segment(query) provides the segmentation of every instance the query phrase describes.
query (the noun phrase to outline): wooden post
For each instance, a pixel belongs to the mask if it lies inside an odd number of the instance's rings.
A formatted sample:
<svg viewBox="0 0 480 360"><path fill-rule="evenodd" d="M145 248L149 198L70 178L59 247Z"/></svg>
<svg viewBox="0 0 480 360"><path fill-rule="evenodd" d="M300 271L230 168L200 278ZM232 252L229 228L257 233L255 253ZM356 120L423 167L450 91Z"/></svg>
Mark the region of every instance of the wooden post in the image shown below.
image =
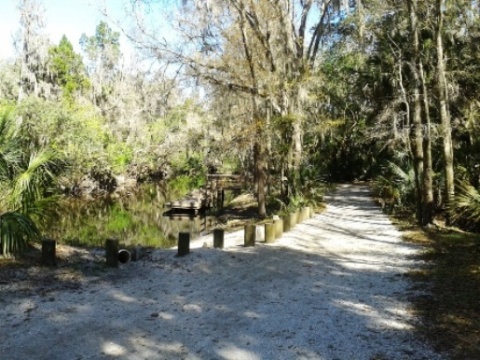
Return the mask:
<svg viewBox="0 0 480 360"><path fill-rule="evenodd" d="M118 258L119 242L117 239L107 239L105 244L106 254L106 262L107 266L111 267L115 267L118 268L119 264Z"/></svg>
<svg viewBox="0 0 480 360"><path fill-rule="evenodd" d="M214 248L218 248L223 249L224 247L224 229L220 229L218 228L213 230L213 238Z"/></svg>
<svg viewBox="0 0 480 360"><path fill-rule="evenodd" d="M303 222L309 218L309 211L310 213L309 207L302 207L300 210L300 222Z"/></svg>
<svg viewBox="0 0 480 360"><path fill-rule="evenodd" d="M265 242L268 243L274 243L275 241L275 224L273 223L266 223L265 226Z"/></svg>
<svg viewBox="0 0 480 360"><path fill-rule="evenodd" d="M55 266L57 265L56 258L56 241L54 240L49 239L46 239L42 240L42 264L48 266Z"/></svg>
<svg viewBox="0 0 480 360"><path fill-rule="evenodd" d="M258 225L256 226L255 241L264 241L265 239L265 227L261 225Z"/></svg>
<svg viewBox="0 0 480 360"><path fill-rule="evenodd" d="M292 229L297 225L299 213L298 210L294 212L289 214L290 222L290 228Z"/></svg>
<svg viewBox="0 0 480 360"><path fill-rule="evenodd" d="M284 228L284 224L282 219L277 219L279 220L274 220L275 236L276 239L280 238L283 234Z"/></svg>
<svg viewBox="0 0 480 360"><path fill-rule="evenodd" d="M286 232L290 231L291 230L290 219L290 214L287 214L283 216L283 231Z"/></svg>
<svg viewBox="0 0 480 360"><path fill-rule="evenodd" d="M177 256L184 256L190 253L190 233L184 232L180 232L179 234L178 245L178 249Z"/></svg>
<svg viewBox="0 0 480 360"><path fill-rule="evenodd" d="M257 225L251 224L247 225L245 225L244 236L244 246L247 247L251 246L255 246L256 226Z"/></svg>
<svg viewBox="0 0 480 360"><path fill-rule="evenodd" d="M139 261L144 255L144 250L143 248L139 246L135 246L132 251L131 254L131 260L134 261Z"/></svg>

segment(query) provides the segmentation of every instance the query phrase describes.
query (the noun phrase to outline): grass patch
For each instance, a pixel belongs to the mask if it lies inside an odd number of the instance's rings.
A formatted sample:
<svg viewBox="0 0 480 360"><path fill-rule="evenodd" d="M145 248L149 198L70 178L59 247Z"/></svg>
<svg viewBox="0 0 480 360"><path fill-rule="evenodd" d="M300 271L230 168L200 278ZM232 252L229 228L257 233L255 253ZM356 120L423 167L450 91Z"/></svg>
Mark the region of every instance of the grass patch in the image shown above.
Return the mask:
<svg viewBox="0 0 480 360"><path fill-rule="evenodd" d="M412 299L415 311L423 318L423 324L419 330L423 336L430 340L437 350L448 353L449 357L453 359L480 359L480 235L464 232L449 228L433 228L423 229L413 226L402 220L394 219L396 223L404 232L406 240L426 245L426 249L422 256L429 266L421 270L412 271L410 275L415 287L422 288L426 287L431 290L429 294Z"/></svg>

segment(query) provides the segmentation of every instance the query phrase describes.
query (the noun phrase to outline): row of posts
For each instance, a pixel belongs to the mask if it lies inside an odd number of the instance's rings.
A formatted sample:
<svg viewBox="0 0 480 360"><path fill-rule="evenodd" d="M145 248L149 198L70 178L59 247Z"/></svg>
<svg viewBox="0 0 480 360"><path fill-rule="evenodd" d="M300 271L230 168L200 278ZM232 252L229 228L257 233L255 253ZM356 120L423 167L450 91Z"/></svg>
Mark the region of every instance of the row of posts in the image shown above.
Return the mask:
<svg viewBox="0 0 480 360"><path fill-rule="evenodd" d="M264 224L264 239L265 243L274 243L276 239L280 238L284 232L287 232L291 230L298 224L314 216L313 210L309 207L304 207L296 211L285 215L283 217L275 216L273 220ZM244 230L244 246L246 247L255 246L258 232L257 230L259 225L251 224L246 224ZM187 255L190 251L190 233L182 232L179 235L177 256L182 256ZM219 228L213 230L213 244L214 248L224 248L224 229L217 229Z"/></svg>
<svg viewBox="0 0 480 360"><path fill-rule="evenodd" d="M309 207L304 207L294 212L286 214L282 217L274 216L273 220L264 224L264 239L265 243L273 243L286 232L290 231L298 224L312 217L314 211ZM141 256L142 251L140 247L135 247L132 252L125 249L119 249L119 241L115 239L107 239L105 244L106 256L106 264L110 267L118 267L120 263L125 263L131 260L137 261ZM56 266L56 241L48 239L42 240L42 264L49 266ZM257 238L257 227L260 225L250 224L246 224L244 230L244 247L255 246ZM187 255L190 251L190 233L184 232L179 233L177 256L182 256ZM224 248L224 229L213 229L213 242L214 248Z"/></svg>

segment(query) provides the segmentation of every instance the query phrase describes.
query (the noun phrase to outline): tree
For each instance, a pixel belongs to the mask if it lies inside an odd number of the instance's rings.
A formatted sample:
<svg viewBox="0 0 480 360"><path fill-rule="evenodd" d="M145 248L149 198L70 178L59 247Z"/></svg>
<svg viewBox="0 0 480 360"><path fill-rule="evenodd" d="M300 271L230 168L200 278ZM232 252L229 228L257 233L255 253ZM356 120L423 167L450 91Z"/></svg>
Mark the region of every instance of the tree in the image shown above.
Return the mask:
<svg viewBox="0 0 480 360"><path fill-rule="evenodd" d="M250 107L253 141L255 169L260 216L265 216L263 194L267 153L263 147L265 137L269 137L269 117L277 115L292 119L292 130L289 142L289 152L285 161L288 165L293 187L296 187L298 170L302 162L304 109L308 96L308 79L324 40L338 16L344 11L350 11L346 1L292 1L288 0L255 2L247 0L224 1L218 0L205 2L197 1L185 2L180 10L181 14L172 25L179 32L172 42L158 36L161 32L149 27L137 19L145 19L140 13L145 8L150 9L163 2L151 2L137 1L133 3L134 17L137 22L137 31L131 38L161 61L180 64L186 68L189 75L193 75L207 86L220 88L234 96L246 96L250 98ZM177 43L189 44L180 48ZM309 27L314 30L308 35ZM163 19L159 21L164 28ZM171 4L166 9L174 8Z"/></svg>
<svg viewBox="0 0 480 360"><path fill-rule="evenodd" d="M448 85L446 76L446 72L443 35L444 37L444 12L448 6L444 0L435 0L435 16L436 20L435 25L436 61L437 93L438 105L443 145L444 166L445 178L445 196L447 205L453 200L454 192L454 178L453 155L452 130L450 115L448 109Z"/></svg>
<svg viewBox="0 0 480 360"><path fill-rule="evenodd" d="M106 22L102 21L97 25L95 35L88 37L84 32L80 39L80 43L85 54L88 60L87 67L87 71L92 83L92 95L93 103L101 109L104 115L107 115L108 109L108 100L112 92L113 84L117 76L117 66L121 55L119 42L120 34L112 30Z"/></svg>
<svg viewBox="0 0 480 360"><path fill-rule="evenodd" d="M89 87L89 81L87 77L81 56L75 53L72 45L65 35L64 35L57 46L50 47L49 52L49 68L51 73L52 81L56 83L62 90L62 94L65 99L70 102L73 102L77 92L81 91Z"/></svg>
<svg viewBox="0 0 480 360"><path fill-rule="evenodd" d="M48 41L44 33L44 20L43 16L44 10L43 3L39 0L18 0L18 9L20 13L20 23L19 42L17 50L20 55L20 85L18 99L19 102L29 95L46 98L50 97L51 88L47 63L48 61Z"/></svg>

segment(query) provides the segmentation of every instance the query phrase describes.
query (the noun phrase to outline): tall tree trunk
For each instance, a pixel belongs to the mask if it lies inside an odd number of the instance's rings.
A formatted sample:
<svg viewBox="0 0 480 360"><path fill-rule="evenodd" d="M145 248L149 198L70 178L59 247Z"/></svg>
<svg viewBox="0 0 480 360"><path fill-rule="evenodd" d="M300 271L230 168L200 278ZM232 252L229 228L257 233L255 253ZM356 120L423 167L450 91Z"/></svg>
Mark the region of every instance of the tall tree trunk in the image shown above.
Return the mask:
<svg viewBox="0 0 480 360"><path fill-rule="evenodd" d="M450 115L447 107L448 99L446 74L444 53L442 31L443 33L443 24L444 20L443 13L446 5L444 0L437 0L436 3L437 18L436 35L437 69L437 91L438 105L441 124L441 130L443 142L444 167L445 177L445 200L446 204L450 203L454 194L454 170L453 165L454 161L453 156L453 148L451 132L452 132ZM448 216L446 221L449 222Z"/></svg>
<svg viewBox="0 0 480 360"><path fill-rule="evenodd" d="M266 218L266 198L265 194L266 176L265 159L266 153L263 145L264 139L264 126L265 121L262 120L259 109L257 96L254 94L251 95L254 125L256 131L254 135L254 161L255 173L257 184L258 217L262 218ZM253 57L250 48L248 40L247 32L245 28L245 10L242 6L239 10L242 41L249 69L252 84L254 88L258 89L258 86Z"/></svg>
<svg viewBox="0 0 480 360"><path fill-rule="evenodd" d="M424 159L423 166L423 194L422 196L423 204L422 225L426 225L432 223L433 219L434 202L433 179L432 149L431 130L431 123L429 111L430 106L428 93L424 70L423 63L420 59L419 64L419 72L422 84L423 99L424 113L423 111L424 125L423 148Z"/></svg>
<svg viewBox="0 0 480 360"><path fill-rule="evenodd" d="M410 136L411 140L413 161L415 176L416 200L416 218L419 223L423 223L422 219L423 215L422 187L423 161L423 147L422 118L421 89L421 84L419 72L419 64L420 58L417 11L417 0L407 0L407 3L409 12L410 30L412 38L413 48L413 60L412 73L413 77L412 116L412 124Z"/></svg>

